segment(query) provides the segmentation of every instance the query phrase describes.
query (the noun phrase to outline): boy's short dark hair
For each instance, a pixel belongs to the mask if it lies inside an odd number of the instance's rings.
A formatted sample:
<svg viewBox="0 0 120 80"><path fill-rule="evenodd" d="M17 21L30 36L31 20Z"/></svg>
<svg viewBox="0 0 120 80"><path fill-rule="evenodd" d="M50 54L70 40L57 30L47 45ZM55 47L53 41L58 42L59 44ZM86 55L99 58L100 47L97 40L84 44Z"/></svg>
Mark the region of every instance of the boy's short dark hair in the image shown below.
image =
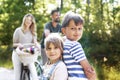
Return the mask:
<svg viewBox="0 0 120 80"><path fill-rule="evenodd" d="M51 11L51 15L52 15L56 12L60 12L56 9L55 9Z"/></svg>
<svg viewBox="0 0 120 80"><path fill-rule="evenodd" d="M67 27L69 24L70 20L72 20L76 23L74 24L77 25L80 23L80 24L84 24L84 20L83 19L79 14L69 11L65 14L65 15L62 22L62 28Z"/></svg>

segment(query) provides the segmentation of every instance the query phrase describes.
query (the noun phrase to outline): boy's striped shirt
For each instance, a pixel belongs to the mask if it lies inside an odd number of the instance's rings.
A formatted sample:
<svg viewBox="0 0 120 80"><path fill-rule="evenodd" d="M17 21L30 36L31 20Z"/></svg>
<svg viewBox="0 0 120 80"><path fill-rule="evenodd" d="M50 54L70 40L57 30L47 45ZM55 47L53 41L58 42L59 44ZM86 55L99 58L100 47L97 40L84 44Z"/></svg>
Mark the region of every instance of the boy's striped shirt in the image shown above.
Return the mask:
<svg viewBox="0 0 120 80"><path fill-rule="evenodd" d="M84 60L85 58L86 60L86 57L83 49L80 43L76 41L71 41L67 39L64 43L64 48L63 59L67 67L68 72L68 76L71 77L73 77L81 79L84 78L82 79L87 79L83 69L81 65L80 66L80 61Z"/></svg>

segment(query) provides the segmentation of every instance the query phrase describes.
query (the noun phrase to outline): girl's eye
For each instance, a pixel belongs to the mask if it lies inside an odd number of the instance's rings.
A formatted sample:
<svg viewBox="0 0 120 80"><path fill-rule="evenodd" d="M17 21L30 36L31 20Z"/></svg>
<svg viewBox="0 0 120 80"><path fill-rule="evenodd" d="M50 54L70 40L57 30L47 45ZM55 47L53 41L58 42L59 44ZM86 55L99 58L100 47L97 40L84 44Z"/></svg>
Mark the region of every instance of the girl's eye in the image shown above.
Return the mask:
<svg viewBox="0 0 120 80"><path fill-rule="evenodd" d="M47 50L51 50L51 48L47 48Z"/></svg>
<svg viewBox="0 0 120 80"><path fill-rule="evenodd" d="M58 47L55 47L56 50Z"/></svg>

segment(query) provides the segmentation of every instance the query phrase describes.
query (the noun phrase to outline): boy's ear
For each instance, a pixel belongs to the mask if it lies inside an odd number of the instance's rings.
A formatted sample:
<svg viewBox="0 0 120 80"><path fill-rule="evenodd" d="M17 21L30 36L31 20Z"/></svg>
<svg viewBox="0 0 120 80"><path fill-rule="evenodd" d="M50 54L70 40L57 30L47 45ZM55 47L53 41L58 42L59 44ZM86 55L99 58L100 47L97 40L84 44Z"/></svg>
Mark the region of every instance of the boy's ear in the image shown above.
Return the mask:
<svg viewBox="0 0 120 80"><path fill-rule="evenodd" d="M65 28L61 28L62 33L65 35Z"/></svg>

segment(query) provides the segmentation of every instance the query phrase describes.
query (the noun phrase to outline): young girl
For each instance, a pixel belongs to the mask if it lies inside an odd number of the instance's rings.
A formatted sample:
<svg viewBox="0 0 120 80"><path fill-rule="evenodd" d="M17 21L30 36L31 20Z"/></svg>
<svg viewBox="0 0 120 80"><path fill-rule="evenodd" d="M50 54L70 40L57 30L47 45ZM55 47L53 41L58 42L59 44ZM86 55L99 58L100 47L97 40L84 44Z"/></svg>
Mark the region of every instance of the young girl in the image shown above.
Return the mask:
<svg viewBox="0 0 120 80"><path fill-rule="evenodd" d="M61 39L60 35L57 34L59 33L53 33L49 34L47 38L45 40L45 48L46 54L48 58L48 60L44 67L44 70L43 75L46 76L51 76L49 78L49 80L67 80L68 75L66 66L65 65L62 60L63 46L62 37ZM50 72L50 75L49 74Z"/></svg>

